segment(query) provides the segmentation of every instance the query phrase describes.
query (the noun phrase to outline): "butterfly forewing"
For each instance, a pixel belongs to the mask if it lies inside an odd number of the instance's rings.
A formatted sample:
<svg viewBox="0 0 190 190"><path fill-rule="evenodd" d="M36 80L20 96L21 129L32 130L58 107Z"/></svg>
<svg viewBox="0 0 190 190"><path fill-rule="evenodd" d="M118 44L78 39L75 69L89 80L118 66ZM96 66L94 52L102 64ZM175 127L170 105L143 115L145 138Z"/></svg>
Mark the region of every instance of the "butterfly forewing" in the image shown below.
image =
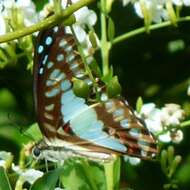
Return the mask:
<svg viewBox="0 0 190 190"><path fill-rule="evenodd" d="M75 41L72 35L65 33L65 30L63 26L57 26L40 32L37 38L37 43L35 51L34 60L34 89L35 105L38 123L42 132L47 138L51 138L55 136L57 131L58 127L62 126L67 123L70 119L71 113L76 112L83 107L85 107L85 100L81 98L75 96L72 89L72 81L71 81L73 77L88 81L89 86L91 81L85 73L84 64L83 66L82 61L76 49Z"/></svg>

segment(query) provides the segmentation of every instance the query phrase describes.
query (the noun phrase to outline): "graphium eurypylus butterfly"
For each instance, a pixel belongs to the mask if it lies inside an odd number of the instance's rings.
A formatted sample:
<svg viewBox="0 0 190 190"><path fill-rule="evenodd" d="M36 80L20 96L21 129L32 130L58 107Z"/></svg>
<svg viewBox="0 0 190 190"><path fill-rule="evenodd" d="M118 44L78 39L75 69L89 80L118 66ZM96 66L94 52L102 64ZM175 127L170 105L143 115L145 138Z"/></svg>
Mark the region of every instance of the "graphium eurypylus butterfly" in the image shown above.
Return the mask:
<svg viewBox="0 0 190 190"><path fill-rule="evenodd" d="M67 158L74 157L86 157L92 160L103 161L108 161L113 159L114 155L127 155L136 156L145 159L152 158L157 152L155 140L142 121L137 118L126 102L119 99L110 99L104 102L100 102L90 105L87 102L84 98L77 97L73 91L72 86L72 78L74 77L83 80L91 87L92 82L86 73L80 56L76 49L76 44L73 35L66 33L64 26L54 26L56 27L41 31L38 36L35 50L34 67L34 91L37 120L44 138L33 150L35 156L45 158L52 161L61 161Z"/></svg>

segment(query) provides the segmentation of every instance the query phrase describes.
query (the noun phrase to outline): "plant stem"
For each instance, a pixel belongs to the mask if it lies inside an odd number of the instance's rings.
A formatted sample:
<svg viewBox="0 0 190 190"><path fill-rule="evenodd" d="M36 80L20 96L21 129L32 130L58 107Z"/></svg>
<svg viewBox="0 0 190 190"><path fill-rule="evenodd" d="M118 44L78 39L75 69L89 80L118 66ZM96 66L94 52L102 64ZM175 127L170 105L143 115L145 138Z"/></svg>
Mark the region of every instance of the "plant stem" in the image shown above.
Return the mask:
<svg viewBox="0 0 190 190"><path fill-rule="evenodd" d="M80 1L74 4L73 4L63 11L62 12L60 15L55 14L47 18L36 24L29 27L23 28L19 30L3 35L0 36L0 43L6 42L22 37L33 33L34 32L41 30L45 28L53 26L57 24L64 19L65 19L75 12L77 10L84 6L89 4L93 2L95 0L80 0Z"/></svg>
<svg viewBox="0 0 190 190"><path fill-rule="evenodd" d="M108 163L105 163L104 166L106 180L106 184L107 188L106 190L114 190L114 160Z"/></svg>
<svg viewBox="0 0 190 190"><path fill-rule="evenodd" d="M146 30L147 32L146 27L141 27L121 35L117 37L113 40L113 44L116 44L130 38L135 36L146 32ZM166 27L173 25L170 21L166 21L161 23L155 24L153 24L149 26L149 31L150 31ZM190 16L185 16L187 17L182 17L177 19L176 21L179 23L181 22L185 22L190 21Z"/></svg>
<svg viewBox="0 0 190 190"><path fill-rule="evenodd" d="M105 5L106 7L105 2L105 0L101 0L101 11L100 15L101 23L101 45L100 49L101 48L102 64L103 74L104 76L109 73L109 57L110 43L111 42L107 41L107 29L106 16L104 11Z"/></svg>
<svg viewBox="0 0 190 190"><path fill-rule="evenodd" d="M90 169L90 168L89 164L87 160L82 160L81 163L82 168L83 167L85 174L85 175L87 178L92 188L92 190L98 190L98 189L92 177L92 174L89 169Z"/></svg>
<svg viewBox="0 0 190 190"><path fill-rule="evenodd" d="M189 120L182 122L180 125L180 127L186 127L190 126L190 120Z"/></svg>

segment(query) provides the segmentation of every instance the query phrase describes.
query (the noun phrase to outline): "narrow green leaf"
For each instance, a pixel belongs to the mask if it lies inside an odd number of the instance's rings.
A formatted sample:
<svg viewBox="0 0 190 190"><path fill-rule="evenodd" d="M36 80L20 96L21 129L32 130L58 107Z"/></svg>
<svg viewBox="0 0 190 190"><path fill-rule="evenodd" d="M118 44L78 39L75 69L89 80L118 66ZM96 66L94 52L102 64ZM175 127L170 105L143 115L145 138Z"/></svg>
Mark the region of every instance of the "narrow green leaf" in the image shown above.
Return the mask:
<svg viewBox="0 0 190 190"><path fill-rule="evenodd" d="M93 48L97 48L97 41L95 32L91 31L89 33L89 39L91 43Z"/></svg>
<svg viewBox="0 0 190 190"><path fill-rule="evenodd" d="M115 75L107 85L107 93L110 98L115 97L116 97L116 96L121 94L121 86L118 80L118 77L116 76Z"/></svg>
<svg viewBox="0 0 190 190"><path fill-rule="evenodd" d="M7 175L3 167L0 167L0 190L11 190L12 189L9 182Z"/></svg>
<svg viewBox="0 0 190 190"><path fill-rule="evenodd" d="M39 127L37 123L35 123L31 125L24 133L26 135L32 138L36 141L38 141L42 139L42 135L40 131Z"/></svg>
<svg viewBox="0 0 190 190"><path fill-rule="evenodd" d="M63 168L59 168L57 169L56 169L47 173L42 177L37 180L32 186L30 189L31 190L41 190L39 189L48 190L54 190L59 177L60 177L60 175L64 172Z"/></svg>
<svg viewBox="0 0 190 190"><path fill-rule="evenodd" d="M108 39L112 42L114 38L115 34L115 25L111 17L109 17L108 24Z"/></svg>
<svg viewBox="0 0 190 190"><path fill-rule="evenodd" d="M136 104L136 109L137 113L140 113L141 110L143 105L143 101L142 97L138 97Z"/></svg>

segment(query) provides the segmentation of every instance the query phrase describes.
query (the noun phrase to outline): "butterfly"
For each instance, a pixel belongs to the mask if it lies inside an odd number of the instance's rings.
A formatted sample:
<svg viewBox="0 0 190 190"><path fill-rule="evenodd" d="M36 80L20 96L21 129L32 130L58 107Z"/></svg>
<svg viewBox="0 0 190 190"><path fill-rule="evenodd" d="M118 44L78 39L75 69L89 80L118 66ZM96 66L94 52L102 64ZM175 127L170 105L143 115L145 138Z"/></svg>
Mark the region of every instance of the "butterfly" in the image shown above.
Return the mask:
<svg viewBox="0 0 190 190"><path fill-rule="evenodd" d="M38 124L43 135L43 140L34 147L33 153L36 158L44 158L51 161L62 161L69 158L78 157L83 157L97 161L110 161L117 155L128 155L148 159L154 157L158 152L155 140L153 136L148 130L144 122L137 118L133 111L126 101L115 98L90 104L85 98L78 97L74 92L72 78L76 78L82 80L90 86L88 87L93 87L93 82L86 72L82 59L77 50L76 43L74 36L66 32L64 25L59 25L39 32L35 49L34 58L34 97L37 120Z"/></svg>

